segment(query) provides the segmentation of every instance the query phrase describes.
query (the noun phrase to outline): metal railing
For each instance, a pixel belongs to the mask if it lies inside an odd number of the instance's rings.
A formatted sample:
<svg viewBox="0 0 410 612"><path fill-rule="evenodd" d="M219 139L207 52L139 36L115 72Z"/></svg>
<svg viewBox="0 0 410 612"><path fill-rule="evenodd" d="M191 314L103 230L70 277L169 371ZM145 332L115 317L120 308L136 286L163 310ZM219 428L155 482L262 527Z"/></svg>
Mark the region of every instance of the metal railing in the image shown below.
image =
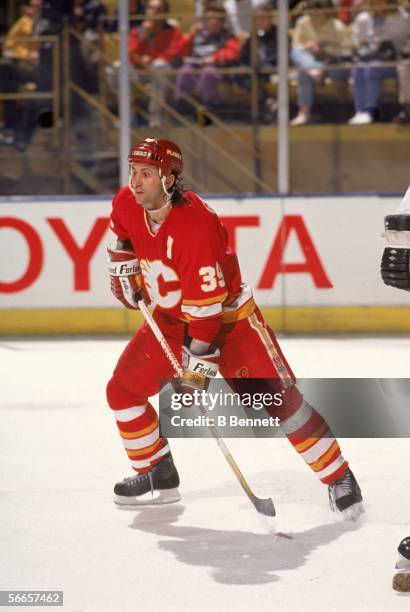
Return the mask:
<svg viewBox="0 0 410 612"><path fill-rule="evenodd" d="M240 76L246 78L250 86L246 88L248 115L249 119L246 124L248 137L244 136L235 124L208 109L193 95L183 94L182 98L191 110L191 116L181 113L167 97L159 96L154 89L141 84L140 77L145 76L162 79L168 91L172 93L175 87L174 78L179 68L168 67L159 74L150 72L149 66L131 69L135 80L132 84L134 111L146 124L150 121L149 113L143 103L144 99L154 99L170 120L171 126L166 124L160 126L161 134L165 138L177 125L190 135L190 140L186 137L183 145L184 151L198 166L204 163L201 151L205 149L232 169L232 173L248 178L253 191L266 192L276 191L274 185L264 177L262 166L263 158L260 131L259 103L261 92L260 76L276 77L278 82L279 118L276 139L277 143L278 177L277 189L281 194L289 191L288 117L289 109L288 84L290 76L287 63L287 49L289 17L285 0L279 0L279 11L275 14L278 21L280 44L278 48L280 57L278 74L275 69L259 69L257 59L257 34L254 28L250 31L250 65L223 67L218 68L220 76L233 80ZM85 106L98 117L101 138L106 140L106 150L92 153L94 160L110 158L118 163L118 142L115 150L110 150L114 134L118 134L120 119L117 110L110 105L110 93L106 80L106 69L109 65L118 75L120 68L104 50L105 24L107 19L102 19L98 39L93 42L68 25L62 30L62 50L57 35L32 38L37 44L52 44L52 87L50 91L17 91L13 93L0 93L0 101L47 100L51 102L53 113L53 146L61 155L65 192L70 193L72 177L77 178L92 191L99 193L104 190L104 181L93 174L84 162L91 158L88 151L86 157L72 137L72 128L77 119L72 110L73 95L79 97ZM95 68L98 73L98 91L91 93L73 79L71 67L71 44L81 45L97 58ZM187 173L187 178L191 185L200 191L208 191L207 181L201 179L201 172L195 170ZM324 71L337 69L346 70L358 65L351 62L323 67ZM214 130L203 129L203 122L211 122L221 136L218 142L213 138ZM142 127L132 127L131 134L134 141L140 138ZM207 170L216 175L224 175L224 169L217 165ZM292 66L292 79L299 70ZM58 120L62 112L62 130ZM382 65L396 65L396 61ZM235 146L226 147L225 142Z"/></svg>
<svg viewBox="0 0 410 612"><path fill-rule="evenodd" d="M253 127L253 139L249 141L240 135L234 127L206 108L194 97L184 93L182 98L191 108L196 117L204 117L219 129L229 142L236 142L241 151L247 151L252 158L254 165L253 169L212 139L196 120L193 120L177 110L167 99L159 96L151 89L148 93L142 84L133 83L133 91L138 95L134 105L137 113L146 120L149 120L149 114L137 100L148 96L154 99L175 124L182 126L192 134L200 143L216 153L236 170L253 182L255 191L272 191L272 186L260 177L260 148L257 143L258 137L258 76L252 67L239 66L237 67L219 68L219 73L224 76L235 77L240 75L249 77L251 85L250 107L251 123ZM64 98L64 156L70 168L78 174L78 161L72 153L70 139L72 118L71 107L71 93L78 95L88 106L96 111L114 127L119 128L119 116L107 108L107 87L104 76L106 65L118 73L119 65L112 65L112 59L105 53L100 40L99 44L86 39L78 32L72 28L65 28L63 35ZM70 66L70 39L73 39L85 46L98 57L98 69L100 77L100 88L98 96L92 96L72 80ZM162 79L169 90L174 90L173 78L179 70L171 67L163 70L161 74L155 73L155 78ZM206 190L206 185L200 183L195 176L185 173L190 184L202 191ZM150 69L133 69L132 72L137 81L140 76L150 76ZM195 156L195 149L184 142L184 148L188 154ZM137 128L131 128L132 136L135 141L138 137ZM89 187L95 189L96 185L91 178L87 182ZM161 126L161 132L167 131L167 125ZM84 170L81 174L81 180L86 179ZM66 172L66 188L68 189L68 173Z"/></svg>

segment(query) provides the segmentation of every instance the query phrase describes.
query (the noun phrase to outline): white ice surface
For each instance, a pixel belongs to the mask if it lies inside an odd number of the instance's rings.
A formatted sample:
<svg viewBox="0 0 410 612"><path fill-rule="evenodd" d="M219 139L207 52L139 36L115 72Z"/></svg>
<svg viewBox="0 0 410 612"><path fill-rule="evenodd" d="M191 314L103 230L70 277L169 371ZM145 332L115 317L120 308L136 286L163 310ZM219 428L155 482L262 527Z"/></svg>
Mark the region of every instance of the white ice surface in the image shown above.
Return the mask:
<svg viewBox="0 0 410 612"><path fill-rule="evenodd" d="M276 521L261 520L244 496L213 440L173 440L172 449L181 477L182 503L132 512L116 510L111 500L113 483L131 473L112 416L105 403L105 386L125 340L5 340L0 347L0 590L63 589L67 611L229 611L377 611L410 609L410 597L395 595L390 586L398 541L410 533L410 441L406 439L342 440L342 447L362 486L368 512L359 524L337 523L328 509L326 492L285 440L228 440L229 447L258 496L273 496L278 514ZM283 349L297 376L410 377L410 338L281 338ZM279 539L270 533L272 527L293 536L293 540Z"/></svg>

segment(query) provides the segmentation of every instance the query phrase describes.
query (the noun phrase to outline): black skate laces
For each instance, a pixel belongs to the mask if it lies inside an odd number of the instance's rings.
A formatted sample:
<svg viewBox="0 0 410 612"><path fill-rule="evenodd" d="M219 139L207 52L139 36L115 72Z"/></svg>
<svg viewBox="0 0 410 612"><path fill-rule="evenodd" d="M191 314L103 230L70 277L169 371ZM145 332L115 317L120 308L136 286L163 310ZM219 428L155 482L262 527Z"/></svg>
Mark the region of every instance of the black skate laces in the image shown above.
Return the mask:
<svg viewBox="0 0 410 612"><path fill-rule="evenodd" d="M143 481L148 479L150 484L151 493L153 493L154 489L152 476L151 472L145 472L147 473L138 474L134 476L124 478L123 480L126 484L131 485L136 481Z"/></svg>

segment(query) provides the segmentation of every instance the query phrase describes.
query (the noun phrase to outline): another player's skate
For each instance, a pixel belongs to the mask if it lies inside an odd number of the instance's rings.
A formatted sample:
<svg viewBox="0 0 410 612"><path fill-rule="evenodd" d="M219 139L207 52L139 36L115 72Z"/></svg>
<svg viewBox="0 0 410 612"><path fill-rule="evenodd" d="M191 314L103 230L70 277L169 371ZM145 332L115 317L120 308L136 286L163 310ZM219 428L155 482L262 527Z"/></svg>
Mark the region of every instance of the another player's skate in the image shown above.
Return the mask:
<svg viewBox="0 0 410 612"><path fill-rule="evenodd" d="M395 567L398 571L394 574L392 585L394 590L401 592L410 592L410 536L401 541L398 547L399 556Z"/></svg>
<svg viewBox="0 0 410 612"><path fill-rule="evenodd" d="M114 502L120 507L147 505L156 505L176 502L180 500L180 496L178 488L180 482L178 473L173 461L172 455L169 453L159 462L147 472L142 474L137 474L132 477L126 478L121 482L117 483L114 488Z"/></svg>
<svg viewBox="0 0 410 612"><path fill-rule="evenodd" d="M342 477L328 486L329 500L331 510L338 513L346 520L356 520L364 510L362 502L363 501L360 488L356 480L352 471L348 468Z"/></svg>

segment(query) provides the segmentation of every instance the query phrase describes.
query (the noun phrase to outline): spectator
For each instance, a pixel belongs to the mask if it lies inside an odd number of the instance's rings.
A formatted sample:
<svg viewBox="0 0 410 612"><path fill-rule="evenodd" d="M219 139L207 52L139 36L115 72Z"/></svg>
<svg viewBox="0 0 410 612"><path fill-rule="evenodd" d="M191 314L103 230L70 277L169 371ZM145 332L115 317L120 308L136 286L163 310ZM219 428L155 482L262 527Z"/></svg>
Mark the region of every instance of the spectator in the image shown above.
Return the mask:
<svg viewBox="0 0 410 612"><path fill-rule="evenodd" d="M25 85L34 90L42 81L40 61L40 44L32 38L37 34L36 27L41 21L42 0L30 0L29 3L21 5L20 9L21 15L9 30L4 43L4 58L0 69L1 73L0 86L1 91L7 93L16 93L21 85ZM14 143L19 150L24 150L31 139L33 133L37 123L37 105L34 100L20 102L10 101L5 101L5 123L4 130L0 136L0 141L7 144Z"/></svg>
<svg viewBox="0 0 410 612"><path fill-rule="evenodd" d="M8 32L4 44L4 53L5 57L12 59L31 72L33 71L39 59L39 52L40 46L38 42L31 40L35 35L34 30L36 23L40 20L42 7L42 0L29 0L31 1L20 6L21 15Z"/></svg>
<svg viewBox="0 0 410 612"><path fill-rule="evenodd" d="M100 30L102 23L101 18L107 15L106 7L101 0L74 0L73 13L71 19L71 24L77 32L82 35L82 42L76 39L71 40L72 61L71 62L71 74L74 81L80 86L91 94L95 94L98 90L98 67L99 55L97 50L99 46L100 38ZM75 103L76 111L79 115L84 114L84 106L78 99Z"/></svg>
<svg viewBox="0 0 410 612"><path fill-rule="evenodd" d="M272 2L266 2L254 10L253 17L253 35L256 36L256 67L258 78L259 110L262 114L264 121L267 122L272 120L276 112L277 106L276 100L266 95L266 87L270 81L272 72L275 71L277 63L277 29L273 19ZM240 63L248 66L252 66L252 50L253 40L251 35L245 42L242 47L240 55ZM250 77L240 78L241 86L250 87Z"/></svg>
<svg viewBox="0 0 410 612"><path fill-rule="evenodd" d="M147 70L147 78L142 78L139 74L136 79L140 82L150 82L152 90L152 95L149 102L149 108L150 118L149 123L150 127L157 127L162 123L164 116L161 101L165 98L167 86L166 71L173 56L173 49L177 49L182 38L182 34L178 26L171 23L166 17L169 13L169 5L168 0L149 0L146 9L146 18L138 27L131 29L129 48L131 62L135 68Z"/></svg>
<svg viewBox="0 0 410 612"><path fill-rule="evenodd" d="M325 68L327 77L340 81L346 81L348 77L348 71L343 69L326 69L328 65L333 65L345 61L350 57L351 47L349 32L346 26L330 12L333 6L329 0L311 0L308 5L308 9L314 12L309 15L303 15L297 20L292 41L291 59L294 65L299 68L298 74L297 97L299 109L297 116L291 122L292 126L304 125L309 122L314 98L314 83L323 76Z"/></svg>
<svg viewBox="0 0 410 612"><path fill-rule="evenodd" d="M100 27L100 22L101 18L107 15L107 10L104 3L100 0L75 0L74 3L72 19L72 24L74 28L90 37L91 40L95 40L97 34Z"/></svg>
<svg viewBox="0 0 410 612"><path fill-rule="evenodd" d="M337 6L338 11L337 15L340 20L347 25L351 23L356 15L359 11L362 4L366 4L366 0L340 0Z"/></svg>
<svg viewBox="0 0 410 612"><path fill-rule="evenodd" d="M239 37L242 37L250 31L252 26L252 15L254 10L265 4L265 0L223 0L220 3L226 11L230 26L235 35ZM209 4L214 4L215 2L204 0L195 0L195 13L198 20L202 19L204 12Z"/></svg>
<svg viewBox="0 0 410 612"><path fill-rule="evenodd" d="M355 114L348 122L352 125L363 125L372 123L377 117L379 113L379 101L382 83L385 79L397 78L397 69L391 63L408 53L408 43L410 35L410 20L408 12L401 8L397 7L395 0L370 0L370 11L364 11L358 14L352 25L352 37L357 65L352 71ZM386 3L392 5L389 11L384 10Z"/></svg>
<svg viewBox="0 0 410 612"><path fill-rule="evenodd" d="M183 95L192 95L197 88L201 101L209 110L215 110L219 102L218 84L223 79L218 67L227 66L239 60L241 46L239 41L225 25L226 17L226 10L218 4L210 4L204 13L202 22L196 22L175 51L175 56L184 58L183 64L176 77L175 100L180 108L184 106Z"/></svg>

